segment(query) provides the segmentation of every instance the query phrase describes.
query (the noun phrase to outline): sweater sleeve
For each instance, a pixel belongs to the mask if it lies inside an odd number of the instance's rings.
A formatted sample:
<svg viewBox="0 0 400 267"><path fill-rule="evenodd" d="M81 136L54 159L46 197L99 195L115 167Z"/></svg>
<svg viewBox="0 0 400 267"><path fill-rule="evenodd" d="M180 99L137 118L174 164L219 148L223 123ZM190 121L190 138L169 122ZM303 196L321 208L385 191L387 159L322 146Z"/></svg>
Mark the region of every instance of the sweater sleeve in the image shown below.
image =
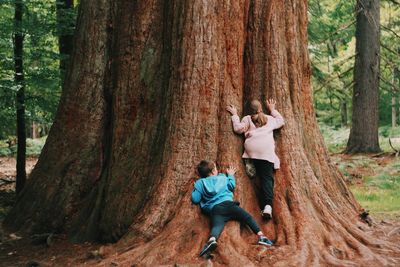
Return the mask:
<svg viewBox="0 0 400 267"><path fill-rule="evenodd" d="M233 126L233 129L235 133L241 134L245 132L249 129L249 123L248 119L249 118L243 117L241 121L238 115L233 115L231 118Z"/></svg>
<svg viewBox="0 0 400 267"><path fill-rule="evenodd" d="M235 188L236 184L235 179L233 175L229 175L227 176L228 182L228 189L233 192Z"/></svg>
<svg viewBox="0 0 400 267"><path fill-rule="evenodd" d="M282 116L277 110L273 110L271 113L271 114L274 119L273 118L274 124L274 125L273 129L277 129L282 127L283 126L285 122L284 123L284 118Z"/></svg>
<svg viewBox="0 0 400 267"><path fill-rule="evenodd" d="M199 204L201 200L202 194L201 196L201 192L195 187L198 186L198 180L195 184L193 189L191 198L193 203L195 204Z"/></svg>

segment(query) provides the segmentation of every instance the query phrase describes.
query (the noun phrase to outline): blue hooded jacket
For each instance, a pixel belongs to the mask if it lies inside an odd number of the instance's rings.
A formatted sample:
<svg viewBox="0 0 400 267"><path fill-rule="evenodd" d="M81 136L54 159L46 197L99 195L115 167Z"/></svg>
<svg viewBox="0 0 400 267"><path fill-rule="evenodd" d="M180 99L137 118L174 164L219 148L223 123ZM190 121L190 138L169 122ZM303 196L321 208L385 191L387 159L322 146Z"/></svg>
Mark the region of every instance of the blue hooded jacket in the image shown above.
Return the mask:
<svg viewBox="0 0 400 267"><path fill-rule="evenodd" d="M236 185L235 181L234 176L230 175L226 176L225 174L220 173L218 175L200 179L195 182L194 188L192 192L192 202L195 204L200 204L201 209L206 213L210 213L212 208L217 204L221 203L225 201L233 201L233 192Z"/></svg>

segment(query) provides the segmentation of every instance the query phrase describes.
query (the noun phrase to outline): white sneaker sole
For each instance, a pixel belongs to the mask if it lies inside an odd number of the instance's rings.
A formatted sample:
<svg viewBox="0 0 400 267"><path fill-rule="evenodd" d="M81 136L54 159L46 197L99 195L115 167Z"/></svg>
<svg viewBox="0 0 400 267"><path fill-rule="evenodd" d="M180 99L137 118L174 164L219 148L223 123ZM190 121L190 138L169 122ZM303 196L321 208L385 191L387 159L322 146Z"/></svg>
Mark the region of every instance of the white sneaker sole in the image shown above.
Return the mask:
<svg viewBox="0 0 400 267"><path fill-rule="evenodd" d="M273 246L271 244L260 241L259 240L258 244L268 246Z"/></svg>
<svg viewBox="0 0 400 267"><path fill-rule="evenodd" d="M208 254L215 250L217 246L217 242L215 241L213 242L212 242L201 252L199 256L201 257L202 256L206 254Z"/></svg>

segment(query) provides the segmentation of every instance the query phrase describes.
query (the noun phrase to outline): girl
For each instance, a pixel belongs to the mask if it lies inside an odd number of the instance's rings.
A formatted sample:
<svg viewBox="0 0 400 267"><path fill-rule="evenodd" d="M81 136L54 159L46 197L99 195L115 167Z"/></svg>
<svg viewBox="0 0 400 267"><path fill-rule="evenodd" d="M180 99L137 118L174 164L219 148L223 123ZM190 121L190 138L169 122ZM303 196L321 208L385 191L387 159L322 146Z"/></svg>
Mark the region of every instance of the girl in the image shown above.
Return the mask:
<svg viewBox="0 0 400 267"><path fill-rule="evenodd" d="M263 113L261 103L257 100L252 100L250 104L250 115L245 116L241 121L237 113L237 109L232 105L227 106L227 111L233 116L231 117L234 131L239 134L244 133L245 138L243 158L249 158L253 161L257 174L261 180L261 187L262 197L261 201L264 208L262 212L263 217L267 219L272 218L272 207L274 180L273 174L275 169L279 169L280 162L275 152L275 144L273 136L273 130L280 128L284 125L284 120L280 113L275 110L276 101L272 99L266 100L266 107L271 111L271 116L267 115Z"/></svg>

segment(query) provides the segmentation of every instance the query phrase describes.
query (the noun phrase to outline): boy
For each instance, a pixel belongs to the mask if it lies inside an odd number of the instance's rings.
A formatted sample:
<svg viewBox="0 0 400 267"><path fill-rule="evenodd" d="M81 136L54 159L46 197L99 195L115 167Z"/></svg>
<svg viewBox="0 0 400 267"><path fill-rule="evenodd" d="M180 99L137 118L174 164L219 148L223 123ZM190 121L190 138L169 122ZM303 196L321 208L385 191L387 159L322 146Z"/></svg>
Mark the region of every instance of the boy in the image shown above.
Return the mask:
<svg viewBox="0 0 400 267"><path fill-rule="evenodd" d="M217 247L217 240L223 229L226 222L230 220L235 220L247 224L251 229L259 238L258 244L269 246L273 243L266 237L264 235L255 221L252 216L239 206L238 202L233 202L233 191L235 187L235 182L234 175L237 169L230 167L227 170L227 176L224 174L219 174L215 164L211 162L203 160L197 165L197 171L201 178L195 182L192 194L192 202L195 204L199 204L203 212L210 216L211 228L210 238L200 253L200 256L212 251Z"/></svg>

